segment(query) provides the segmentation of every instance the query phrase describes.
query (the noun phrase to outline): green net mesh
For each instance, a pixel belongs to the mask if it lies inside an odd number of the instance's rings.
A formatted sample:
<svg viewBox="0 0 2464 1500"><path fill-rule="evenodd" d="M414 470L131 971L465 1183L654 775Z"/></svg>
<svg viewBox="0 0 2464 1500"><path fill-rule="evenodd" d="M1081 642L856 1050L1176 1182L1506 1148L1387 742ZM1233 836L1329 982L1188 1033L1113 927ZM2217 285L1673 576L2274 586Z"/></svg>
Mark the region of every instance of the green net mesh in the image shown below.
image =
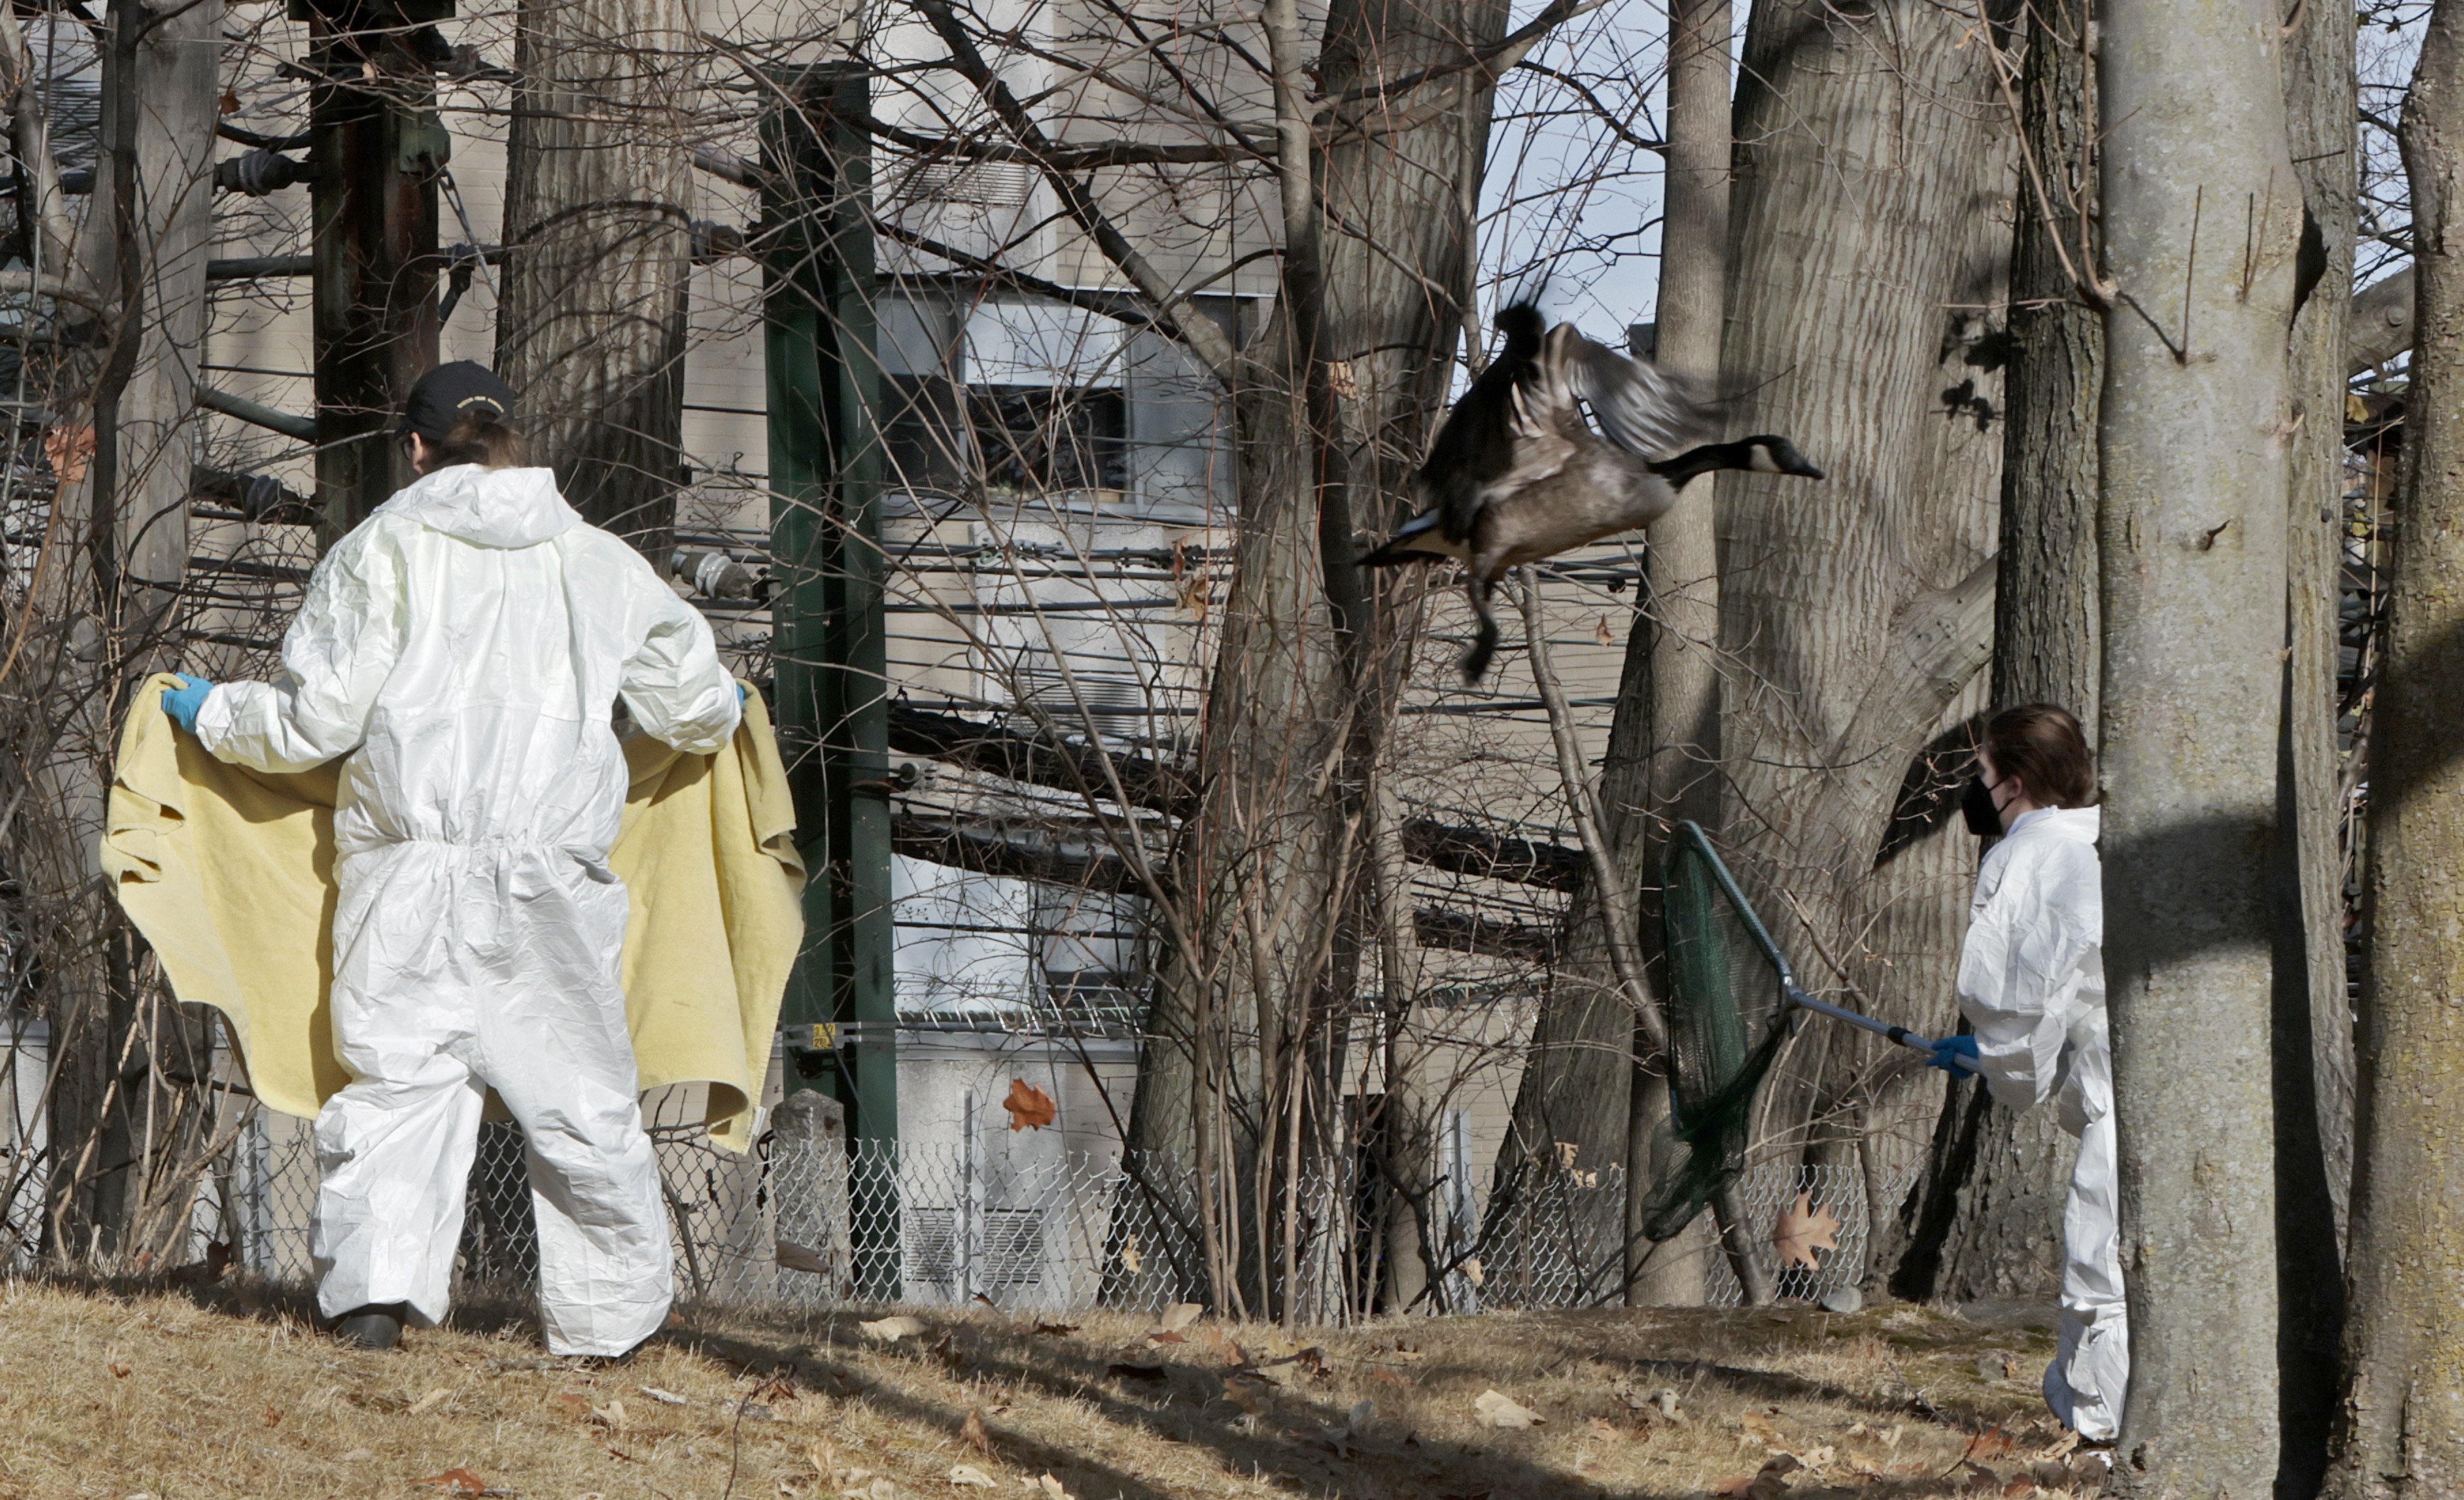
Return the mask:
<svg viewBox="0 0 2464 1500"><path fill-rule="evenodd" d="M1643 1228L1653 1242L1680 1233L1745 1163L1754 1093L1790 1032L1789 966L1699 827L1681 822L1671 840L1665 865L1663 909L1668 982L1664 1003L1670 1039L1670 1114L1656 1142Z"/></svg>

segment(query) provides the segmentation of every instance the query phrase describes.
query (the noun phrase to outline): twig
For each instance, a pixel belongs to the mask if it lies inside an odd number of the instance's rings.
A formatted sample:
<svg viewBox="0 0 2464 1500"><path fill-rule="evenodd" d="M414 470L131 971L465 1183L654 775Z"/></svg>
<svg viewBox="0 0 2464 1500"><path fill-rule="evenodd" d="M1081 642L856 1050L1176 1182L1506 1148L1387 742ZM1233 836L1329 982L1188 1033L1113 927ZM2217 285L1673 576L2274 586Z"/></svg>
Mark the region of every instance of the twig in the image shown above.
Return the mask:
<svg viewBox="0 0 2464 1500"><path fill-rule="evenodd" d="M1574 738L1572 714L1551 662L1541 617L1536 584L1528 566L1517 571L1532 676L1545 705L1570 810L1580 842L1590 862L1613 968L1644 1034L1655 1052L1665 1053L1668 1044L1667 1027L1642 964L1635 912L1622 877L1601 833L1596 789L1585 770L1579 744Z"/></svg>
<svg viewBox="0 0 2464 1500"><path fill-rule="evenodd" d="M2193 219L2186 261L2184 305L2182 311L2182 334L2180 343L2173 351L2177 363L2187 364L2190 339L2196 257L2203 212L2204 184L2194 190Z"/></svg>

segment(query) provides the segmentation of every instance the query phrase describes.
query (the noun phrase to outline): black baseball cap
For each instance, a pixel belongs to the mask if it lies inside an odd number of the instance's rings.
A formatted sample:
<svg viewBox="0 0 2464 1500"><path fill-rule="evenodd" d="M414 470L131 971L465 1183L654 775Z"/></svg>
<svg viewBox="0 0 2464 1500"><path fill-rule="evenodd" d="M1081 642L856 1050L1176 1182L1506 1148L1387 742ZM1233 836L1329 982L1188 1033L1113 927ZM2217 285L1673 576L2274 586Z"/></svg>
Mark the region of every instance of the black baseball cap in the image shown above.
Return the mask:
<svg viewBox="0 0 2464 1500"><path fill-rule="evenodd" d="M464 416L475 414L509 421L515 413L517 394L490 369L473 361L457 361L439 365L416 381L407 397L396 435L417 434L432 442L442 442Z"/></svg>

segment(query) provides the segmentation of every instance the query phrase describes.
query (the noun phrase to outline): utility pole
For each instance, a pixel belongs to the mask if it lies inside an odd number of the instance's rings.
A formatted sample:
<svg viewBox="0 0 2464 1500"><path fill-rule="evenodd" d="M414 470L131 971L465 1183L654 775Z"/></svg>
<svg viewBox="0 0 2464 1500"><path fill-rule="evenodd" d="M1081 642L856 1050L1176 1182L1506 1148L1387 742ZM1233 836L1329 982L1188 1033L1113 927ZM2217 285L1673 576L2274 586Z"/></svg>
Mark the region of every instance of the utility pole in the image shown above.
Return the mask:
<svg viewBox="0 0 2464 1500"><path fill-rule="evenodd" d="M445 49L430 25L454 13L451 0L292 0L291 18L310 22L311 125L318 500L331 538L346 533L410 477L407 462L391 437L392 421L412 383L438 361L438 183L449 155L449 138L434 109L433 73Z"/></svg>

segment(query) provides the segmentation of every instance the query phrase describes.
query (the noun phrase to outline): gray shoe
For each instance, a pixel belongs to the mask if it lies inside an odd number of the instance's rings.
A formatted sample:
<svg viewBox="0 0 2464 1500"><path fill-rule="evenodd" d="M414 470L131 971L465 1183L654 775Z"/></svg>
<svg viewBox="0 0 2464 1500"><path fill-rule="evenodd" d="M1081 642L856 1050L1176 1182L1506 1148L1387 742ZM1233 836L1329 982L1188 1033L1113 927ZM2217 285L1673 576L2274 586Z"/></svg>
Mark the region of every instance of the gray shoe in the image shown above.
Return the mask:
<svg viewBox="0 0 2464 1500"><path fill-rule="evenodd" d="M400 1342L407 1312L407 1304L396 1304L364 1306L343 1315L335 1325L333 1332L339 1341L357 1348L373 1351L389 1350Z"/></svg>

